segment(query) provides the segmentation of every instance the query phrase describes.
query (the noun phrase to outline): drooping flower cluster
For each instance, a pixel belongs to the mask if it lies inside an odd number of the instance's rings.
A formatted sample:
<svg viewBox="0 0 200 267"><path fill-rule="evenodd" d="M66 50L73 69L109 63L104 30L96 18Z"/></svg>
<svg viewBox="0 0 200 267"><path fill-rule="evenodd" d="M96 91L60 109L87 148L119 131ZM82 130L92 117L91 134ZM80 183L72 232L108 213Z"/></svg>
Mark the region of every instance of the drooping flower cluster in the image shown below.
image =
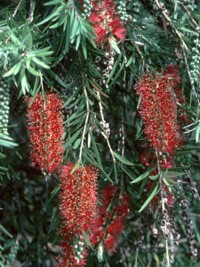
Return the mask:
<svg viewBox="0 0 200 267"><path fill-rule="evenodd" d="M61 227L60 232L64 240L63 247L63 254L59 261L59 267L64 266L85 266L85 258L87 255L87 251L83 238L83 234L85 233L89 234L91 227L93 221L96 215L97 207L97 170L93 166L77 167L72 163L68 163L68 165L64 166L60 175L60 181L61 185L60 194L60 207Z"/></svg>
<svg viewBox="0 0 200 267"><path fill-rule="evenodd" d="M60 214L62 222L67 232L74 234L80 234L84 231L89 231L91 223L96 213L97 197L96 195L97 183L96 184L97 173L96 169L92 166L88 166L74 169L76 171L72 171L75 165L69 162L68 165L64 166L60 175L61 188L60 197Z"/></svg>
<svg viewBox="0 0 200 267"><path fill-rule="evenodd" d="M60 172L61 167L63 159L63 155L64 151L63 146L63 136L64 132L63 123L63 117L61 111L62 106L62 102L58 95L54 93L48 93L45 98L41 94L37 94L35 98L27 98L28 112L27 116L28 118L28 128L30 137L31 149L31 157L33 164L41 170L45 170L49 173L54 172Z"/></svg>
<svg viewBox="0 0 200 267"><path fill-rule="evenodd" d="M100 44L100 43L104 42L105 44L111 37L115 37L118 39L122 41L125 39L126 31L120 18L116 11L116 6L113 0L102 0L98 1L92 1L93 9L93 10L89 18L89 21L91 21L95 30L96 38L96 43Z"/></svg>
<svg viewBox="0 0 200 267"><path fill-rule="evenodd" d="M92 233L90 237L90 241L92 245L98 244L102 241L107 252L111 254L115 252L117 247L119 238L123 231L125 224L126 219L129 212L129 197L124 194L119 194L116 187L112 185L108 185L102 192L102 196L101 201L103 205L99 206L98 213L95 218L92 225ZM112 206L113 197L116 197L116 201Z"/></svg>
<svg viewBox="0 0 200 267"><path fill-rule="evenodd" d="M172 155L175 151L177 147L182 139L179 132L179 126L177 120L177 108L176 97L173 91L173 79L172 82L168 75L161 75L163 76L156 75L152 76L145 74L141 80L137 85L135 89L137 94L141 96L141 102L139 111L144 123L145 128L144 130L147 137L152 147L160 153L164 153Z"/></svg>

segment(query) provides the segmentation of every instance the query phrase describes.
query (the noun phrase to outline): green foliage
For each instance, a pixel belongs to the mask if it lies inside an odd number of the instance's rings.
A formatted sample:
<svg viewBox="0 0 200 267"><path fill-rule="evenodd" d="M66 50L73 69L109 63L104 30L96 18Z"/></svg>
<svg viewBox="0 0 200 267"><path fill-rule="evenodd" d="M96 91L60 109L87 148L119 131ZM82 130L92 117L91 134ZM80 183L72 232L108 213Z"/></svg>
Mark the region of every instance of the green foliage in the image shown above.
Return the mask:
<svg viewBox="0 0 200 267"><path fill-rule="evenodd" d="M192 1L150 1L144 0L124 1L126 8L122 10L127 34L124 42L117 42L115 38L110 41L110 46L96 44L93 26L85 17L80 0L27 1L12 1L0 2L0 80L9 80L10 100L9 136L0 132L0 242L0 266L8 267L17 262L22 266L53 266L56 256L60 254L58 195L59 191L59 177L54 174L47 176L30 163L29 139L26 130L27 126L26 109L23 95L35 97L38 92L56 91L63 101L64 132L64 165L68 161L75 163L75 167L92 164L99 170L98 183L99 191L110 182L117 186L119 192L126 192L130 198L130 211L125 230L120 238L118 252L110 257L101 243L93 248L88 257L87 266L98 266L169 267L168 260L171 267L199 266L200 262L199 255L191 257L190 245L194 238L195 247L200 247L199 197L198 193L199 185L200 99L199 64L200 52L197 40L199 36L199 6L195 6ZM186 116L186 123L180 126L184 136L184 146L178 149L174 158L174 167L170 169L161 169L157 173L155 159L151 159L149 165L145 166L141 159L147 144L142 120L138 112L141 99L136 96L134 87L144 73L158 73L170 64L180 65L184 101L178 104ZM162 209L163 199L163 187L174 200L173 208L167 207L166 211L175 230L173 243L166 237L162 225L165 214ZM179 204L186 199L190 204L187 213L188 225L184 219L184 206ZM190 222L193 227L189 236L187 228ZM176 242L175 234L180 234L178 246ZM89 238L85 234L85 241L90 248ZM152 153L152 148L146 153L147 157Z"/></svg>

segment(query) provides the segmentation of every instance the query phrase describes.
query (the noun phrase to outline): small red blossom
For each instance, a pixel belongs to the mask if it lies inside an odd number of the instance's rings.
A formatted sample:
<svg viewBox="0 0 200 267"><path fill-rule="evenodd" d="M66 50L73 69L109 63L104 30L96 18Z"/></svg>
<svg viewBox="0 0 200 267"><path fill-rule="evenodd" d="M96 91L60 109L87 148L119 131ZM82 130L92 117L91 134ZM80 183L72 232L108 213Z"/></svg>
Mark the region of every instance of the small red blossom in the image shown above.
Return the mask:
<svg viewBox="0 0 200 267"><path fill-rule="evenodd" d="M39 167L40 170L45 170L49 173L54 172L52 171L58 172L60 171L63 159L63 155L64 151L63 146L63 136L64 132L63 121L63 117L61 111L62 106L62 102L60 98L54 93L47 94L45 100L41 94L37 94L35 98L31 97L27 98L28 112L27 116L28 118L28 127L30 139L31 147L31 158L34 165Z"/></svg>
<svg viewBox="0 0 200 267"><path fill-rule="evenodd" d="M116 11L116 7L114 2L112 1L114 0L102 0L97 2L92 0L93 10L89 18L89 21L91 21L95 30L96 38L96 43L100 43L109 41L109 40L112 36L117 38L121 41L124 41L126 35L126 31L121 20Z"/></svg>
<svg viewBox="0 0 200 267"><path fill-rule="evenodd" d="M61 190L60 191L60 213L62 225L65 227L65 231L74 235L81 234L84 230L85 232L89 231L93 219L96 214L97 196L96 192L97 188L97 170L92 166L88 166L74 169L75 165L69 162L68 165L64 166L60 175Z"/></svg>

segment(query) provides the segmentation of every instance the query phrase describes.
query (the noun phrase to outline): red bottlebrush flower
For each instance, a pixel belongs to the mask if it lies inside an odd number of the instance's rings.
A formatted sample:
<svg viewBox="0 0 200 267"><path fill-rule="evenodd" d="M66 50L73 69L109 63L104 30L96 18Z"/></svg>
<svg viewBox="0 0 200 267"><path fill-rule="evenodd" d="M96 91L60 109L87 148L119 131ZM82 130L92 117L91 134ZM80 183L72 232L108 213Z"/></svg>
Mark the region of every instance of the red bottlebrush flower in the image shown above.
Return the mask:
<svg viewBox="0 0 200 267"><path fill-rule="evenodd" d="M71 163L67 164L69 165L63 167L60 177L61 184L60 199L60 213L62 224L67 232L74 235L81 234L84 230L85 232L89 231L91 224L96 213L97 198L96 193L97 185L96 181L97 175L97 170L93 166L89 166L78 168L71 173L75 165Z"/></svg>
<svg viewBox="0 0 200 267"><path fill-rule="evenodd" d="M64 151L63 146L63 136L64 132L63 123L63 117L61 111L62 106L62 102L60 98L54 93L48 93L45 100L41 94L37 94L35 98L27 98L28 112L27 116L28 118L28 128L30 137L31 147L31 158L34 165L38 166L40 170L45 170L49 173L54 171L59 172L62 164Z"/></svg>
<svg viewBox="0 0 200 267"><path fill-rule="evenodd" d="M126 218L129 213L129 199L127 195L120 194L116 192L116 187L112 185L108 185L102 192L102 204L99 208L99 212L93 222L92 227L92 233L90 237L90 242L94 245L103 240L104 245L106 249L109 254L113 254L116 250L119 238L124 228ZM109 211L108 208L111 204L113 196L116 197L116 204L115 202Z"/></svg>
<svg viewBox="0 0 200 267"><path fill-rule="evenodd" d="M116 11L116 7L114 2L112 1L114 0L102 0L97 2L96 1L92 1L93 8L93 12L91 14L89 18L89 21L91 21L95 30L96 38L96 43L100 43L109 41L110 36L114 36L117 38L122 41L124 41L126 33L126 31L121 20Z"/></svg>
<svg viewBox="0 0 200 267"><path fill-rule="evenodd" d="M173 155L175 151L179 145L180 135L179 130L179 126L177 120L177 106L175 94L173 92L172 88L172 84L168 76L157 76L151 77L147 75L144 75L143 79L137 84L136 88L136 93L142 97L141 103L139 111L142 118L144 122L145 129L145 133L152 147L159 152L162 152Z"/></svg>

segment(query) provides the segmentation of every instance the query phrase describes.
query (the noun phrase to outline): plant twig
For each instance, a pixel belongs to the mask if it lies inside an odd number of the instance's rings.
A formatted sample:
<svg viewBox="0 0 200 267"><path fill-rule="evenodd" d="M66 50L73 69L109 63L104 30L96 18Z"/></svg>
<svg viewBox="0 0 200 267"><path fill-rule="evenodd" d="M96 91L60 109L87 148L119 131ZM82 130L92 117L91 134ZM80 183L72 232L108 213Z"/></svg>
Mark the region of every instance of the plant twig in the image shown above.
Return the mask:
<svg viewBox="0 0 200 267"><path fill-rule="evenodd" d="M12 14L13 18L14 18L17 13L17 12L20 7L23 0L20 0L20 1L14 11L13 16Z"/></svg>
<svg viewBox="0 0 200 267"><path fill-rule="evenodd" d="M200 27L193 17L189 10L188 9L181 0L179 2L183 7L185 11L186 11L192 22L196 28L199 33L200 31Z"/></svg>
<svg viewBox="0 0 200 267"><path fill-rule="evenodd" d="M102 106L100 93L98 91L96 92L99 99L99 106L101 118L102 121L103 131L101 131L101 133L105 139L109 148L114 164L116 162L114 154L112 149L110 143L107 133L105 132L106 126L106 122L104 118L103 110L103 106Z"/></svg>
<svg viewBox="0 0 200 267"><path fill-rule="evenodd" d="M81 140L80 150L77 164L79 165L81 163L82 159L83 148L86 132L87 127L90 113L89 105L89 101L87 91L85 87L84 88L84 92L86 103L86 115L83 131L82 135Z"/></svg>
<svg viewBox="0 0 200 267"><path fill-rule="evenodd" d="M158 8L162 13L164 17L169 24L171 28L175 31L176 34L179 38L183 46L186 50L189 50L185 42L184 42L182 37L180 33L177 29L173 24L171 19L168 15L167 13L167 9L164 5L164 3L160 3L158 0L154 0L154 1L156 4Z"/></svg>

